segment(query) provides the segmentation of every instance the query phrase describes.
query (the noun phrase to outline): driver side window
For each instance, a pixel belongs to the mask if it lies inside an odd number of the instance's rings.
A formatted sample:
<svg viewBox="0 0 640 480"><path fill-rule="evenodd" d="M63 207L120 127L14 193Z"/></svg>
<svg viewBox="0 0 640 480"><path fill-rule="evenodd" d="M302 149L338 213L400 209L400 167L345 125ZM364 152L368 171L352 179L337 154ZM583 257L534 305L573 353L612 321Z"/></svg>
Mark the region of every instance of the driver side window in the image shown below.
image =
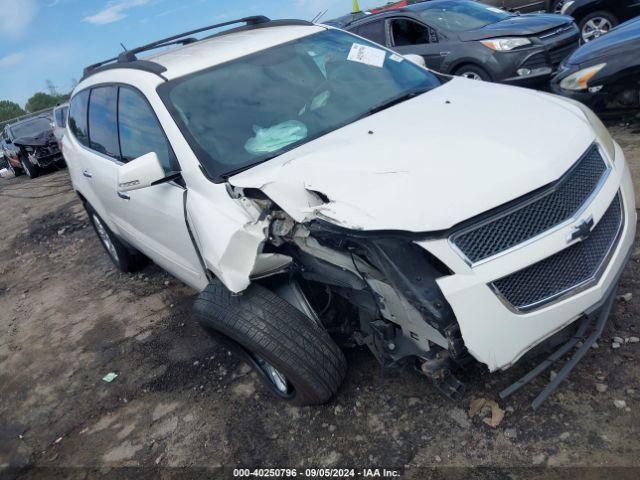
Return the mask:
<svg viewBox="0 0 640 480"><path fill-rule="evenodd" d="M135 90L125 87L120 87L119 97L118 118L119 135L122 160L126 162L152 152L157 154L161 164L167 173L173 173L179 170L174 154L155 114L143 96Z"/></svg>
<svg viewBox="0 0 640 480"><path fill-rule="evenodd" d="M392 35L395 47L426 44L430 43L430 35L429 28L414 21L407 19L393 19L391 22Z"/></svg>

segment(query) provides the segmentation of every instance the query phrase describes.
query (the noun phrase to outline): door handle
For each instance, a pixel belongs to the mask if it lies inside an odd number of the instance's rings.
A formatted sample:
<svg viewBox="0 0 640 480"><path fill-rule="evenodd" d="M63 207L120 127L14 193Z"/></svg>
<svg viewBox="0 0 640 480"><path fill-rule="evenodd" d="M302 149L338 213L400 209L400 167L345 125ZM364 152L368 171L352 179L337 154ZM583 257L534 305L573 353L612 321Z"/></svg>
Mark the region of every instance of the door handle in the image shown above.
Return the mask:
<svg viewBox="0 0 640 480"><path fill-rule="evenodd" d="M125 200L129 200L130 199L130 195L128 193L119 191L117 193L120 198Z"/></svg>
<svg viewBox="0 0 640 480"><path fill-rule="evenodd" d="M88 178L92 178L92 176L93 176L91 172L87 170L84 170L83 173L84 176Z"/></svg>

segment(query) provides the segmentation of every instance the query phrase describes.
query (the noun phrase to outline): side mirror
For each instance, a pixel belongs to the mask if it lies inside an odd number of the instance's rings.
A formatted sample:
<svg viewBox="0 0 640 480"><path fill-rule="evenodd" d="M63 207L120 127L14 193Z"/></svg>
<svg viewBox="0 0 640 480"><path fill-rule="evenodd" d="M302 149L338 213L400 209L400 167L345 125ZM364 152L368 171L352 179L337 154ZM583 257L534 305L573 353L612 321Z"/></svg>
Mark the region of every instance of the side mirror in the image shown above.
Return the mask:
<svg viewBox="0 0 640 480"><path fill-rule="evenodd" d="M402 56L406 59L424 68L426 68L426 63L423 57L419 55L413 54L407 54Z"/></svg>
<svg viewBox="0 0 640 480"><path fill-rule="evenodd" d="M146 188L164 180L166 176L165 172L159 160L158 155L154 152L150 152L123 165L118 168L118 190L123 192Z"/></svg>

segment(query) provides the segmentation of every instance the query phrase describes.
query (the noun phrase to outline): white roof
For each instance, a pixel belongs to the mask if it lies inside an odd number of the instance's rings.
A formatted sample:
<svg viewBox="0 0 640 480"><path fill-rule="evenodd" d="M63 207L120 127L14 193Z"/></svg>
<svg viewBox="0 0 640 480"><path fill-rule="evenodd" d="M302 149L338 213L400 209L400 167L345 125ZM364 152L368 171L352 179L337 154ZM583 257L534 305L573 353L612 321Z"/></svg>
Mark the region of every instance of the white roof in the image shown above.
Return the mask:
<svg viewBox="0 0 640 480"><path fill-rule="evenodd" d="M169 80L241 57L284 43L291 41L325 30L326 27L314 26L280 26L252 29L215 37L192 44L180 47L144 58L164 66L167 70L163 75Z"/></svg>

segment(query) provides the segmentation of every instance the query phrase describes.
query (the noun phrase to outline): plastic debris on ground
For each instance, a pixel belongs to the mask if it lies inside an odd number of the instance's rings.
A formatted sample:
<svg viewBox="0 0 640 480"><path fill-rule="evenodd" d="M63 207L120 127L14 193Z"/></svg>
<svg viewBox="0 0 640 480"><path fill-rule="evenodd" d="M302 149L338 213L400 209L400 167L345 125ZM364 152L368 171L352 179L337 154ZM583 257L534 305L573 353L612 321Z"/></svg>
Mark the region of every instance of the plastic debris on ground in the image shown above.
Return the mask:
<svg viewBox="0 0 640 480"><path fill-rule="evenodd" d="M114 373L115 372L110 372L102 378L102 380L108 383L110 383L118 377L118 374Z"/></svg>

